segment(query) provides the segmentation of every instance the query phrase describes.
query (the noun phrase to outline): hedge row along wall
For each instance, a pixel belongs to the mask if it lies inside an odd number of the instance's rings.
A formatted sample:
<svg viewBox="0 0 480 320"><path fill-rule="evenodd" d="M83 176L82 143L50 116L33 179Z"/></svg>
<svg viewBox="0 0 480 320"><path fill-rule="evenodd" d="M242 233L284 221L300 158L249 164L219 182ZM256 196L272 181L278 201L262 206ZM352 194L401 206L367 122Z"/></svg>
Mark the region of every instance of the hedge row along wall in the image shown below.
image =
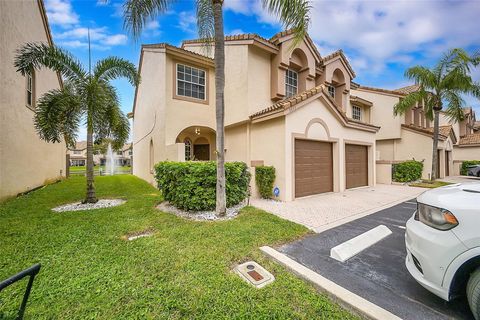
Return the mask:
<svg viewBox="0 0 480 320"><path fill-rule="evenodd" d="M155 175L158 187L162 192L165 199L178 208L191 211L210 210L215 209L216 203L216 164L214 161L202 162L196 162L192 161L184 162L174 162L167 161L158 163L155 167ZM248 197L248 189L250 181L250 174L246 164L242 162L225 162L227 207L232 207Z"/></svg>

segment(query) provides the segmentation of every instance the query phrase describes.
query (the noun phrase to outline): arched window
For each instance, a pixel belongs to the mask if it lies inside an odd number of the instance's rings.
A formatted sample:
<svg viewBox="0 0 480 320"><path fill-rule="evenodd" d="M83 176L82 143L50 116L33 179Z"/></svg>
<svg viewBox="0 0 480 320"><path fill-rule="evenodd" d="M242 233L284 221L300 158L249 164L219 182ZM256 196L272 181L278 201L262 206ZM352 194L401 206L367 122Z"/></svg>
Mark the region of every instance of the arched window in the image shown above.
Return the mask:
<svg viewBox="0 0 480 320"><path fill-rule="evenodd" d="M185 161L189 161L192 160L192 143L190 139L186 138L184 141L185 147Z"/></svg>
<svg viewBox="0 0 480 320"><path fill-rule="evenodd" d="M149 155L149 164L150 170L153 174L154 164L154 149L153 140L152 138L150 142Z"/></svg>

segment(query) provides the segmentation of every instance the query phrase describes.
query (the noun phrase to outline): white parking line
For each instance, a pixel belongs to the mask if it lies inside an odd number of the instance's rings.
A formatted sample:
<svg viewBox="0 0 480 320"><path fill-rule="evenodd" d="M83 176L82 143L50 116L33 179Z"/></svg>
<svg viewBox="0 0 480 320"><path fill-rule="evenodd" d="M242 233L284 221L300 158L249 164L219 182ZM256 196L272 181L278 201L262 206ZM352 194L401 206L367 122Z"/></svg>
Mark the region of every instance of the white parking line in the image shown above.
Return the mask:
<svg viewBox="0 0 480 320"><path fill-rule="evenodd" d="M353 238L338 245L331 249L330 253L330 257L341 262L344 262L364 250L371 246L380 241L391 234L393 233L389 228L384 225L380 225Z"/></svg>
<svg viewBox="0 0 480 320"><path fill-rule="evenodd" d="M405 229L407 228L404 226L397 225L398 228L406 230Z"/></svg>
<svg viewBox="0 0 480 320"><path fill-rule="evenodd" d="M412 204L416 205L418 203L414 202L408 201L403 203Z"/></svg>

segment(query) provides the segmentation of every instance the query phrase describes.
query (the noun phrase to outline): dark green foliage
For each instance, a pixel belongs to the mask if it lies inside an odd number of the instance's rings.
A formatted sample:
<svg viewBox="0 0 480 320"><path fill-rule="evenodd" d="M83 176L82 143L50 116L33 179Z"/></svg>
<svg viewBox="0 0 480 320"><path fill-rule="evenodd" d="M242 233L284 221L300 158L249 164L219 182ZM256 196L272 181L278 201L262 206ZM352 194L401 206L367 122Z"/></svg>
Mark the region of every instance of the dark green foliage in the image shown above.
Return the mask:
<svg viewBox="0 0 480 320"><path fill-rule="evenodd" d="M276 175L275 174L275 168L272 166L259 166L255 168L255 180L260 194L263 198L267 199L272 197L273 193L273 188Z"/></svg>
<svg viewBox="0 0 480 320"><path fill-rule="evenodd" d="M460 174L463 175L467 175L468 173L468 167L473 165L480 164L480 160L471 160L469 161L463 161L460 170Z"/></svg>
<svg viewBox="0 0 480 320"><path fill-rule="evenodd" d="M417 180L421 178L423 169L423 162L413 160L409 160L398 164L395 164L393 168L393 181L398 182L408 182Z"/></svg>
<svg viewBox="0 0 480 320"><path fill-rule="evenodd" d="M202 210L211 210L215 209L216 201L216 164L214 161L202 162L174 162L167 161L158 163L155 167L155 174L158 187L162 192L165 199L180 209L197 211ZM226 180L227 207L238 204L248 196L248 188L250 180L250 174L247 169L247 165L242 162L229 162L225 164Z"/></svg>

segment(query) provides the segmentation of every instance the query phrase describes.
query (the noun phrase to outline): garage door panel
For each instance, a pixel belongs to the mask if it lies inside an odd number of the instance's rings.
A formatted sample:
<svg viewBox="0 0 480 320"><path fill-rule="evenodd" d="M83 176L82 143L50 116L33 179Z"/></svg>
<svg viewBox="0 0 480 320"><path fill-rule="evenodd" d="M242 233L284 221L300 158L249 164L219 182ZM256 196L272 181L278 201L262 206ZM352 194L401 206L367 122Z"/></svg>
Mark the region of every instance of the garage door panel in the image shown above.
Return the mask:
<svg viewBox="0 0 480 320"><path fill-rule="evenodd" d="M295 196L298 197L333 191L333 164L332 147L331 143L308 140L295 139Z"/></svg>
<svg viewBox="0 0 480 320"><path fill-rule="evenodd" d="M346 178L346 188L352 188L364 186L368 185L368 146L345 144L345 156Z"/></svg>

